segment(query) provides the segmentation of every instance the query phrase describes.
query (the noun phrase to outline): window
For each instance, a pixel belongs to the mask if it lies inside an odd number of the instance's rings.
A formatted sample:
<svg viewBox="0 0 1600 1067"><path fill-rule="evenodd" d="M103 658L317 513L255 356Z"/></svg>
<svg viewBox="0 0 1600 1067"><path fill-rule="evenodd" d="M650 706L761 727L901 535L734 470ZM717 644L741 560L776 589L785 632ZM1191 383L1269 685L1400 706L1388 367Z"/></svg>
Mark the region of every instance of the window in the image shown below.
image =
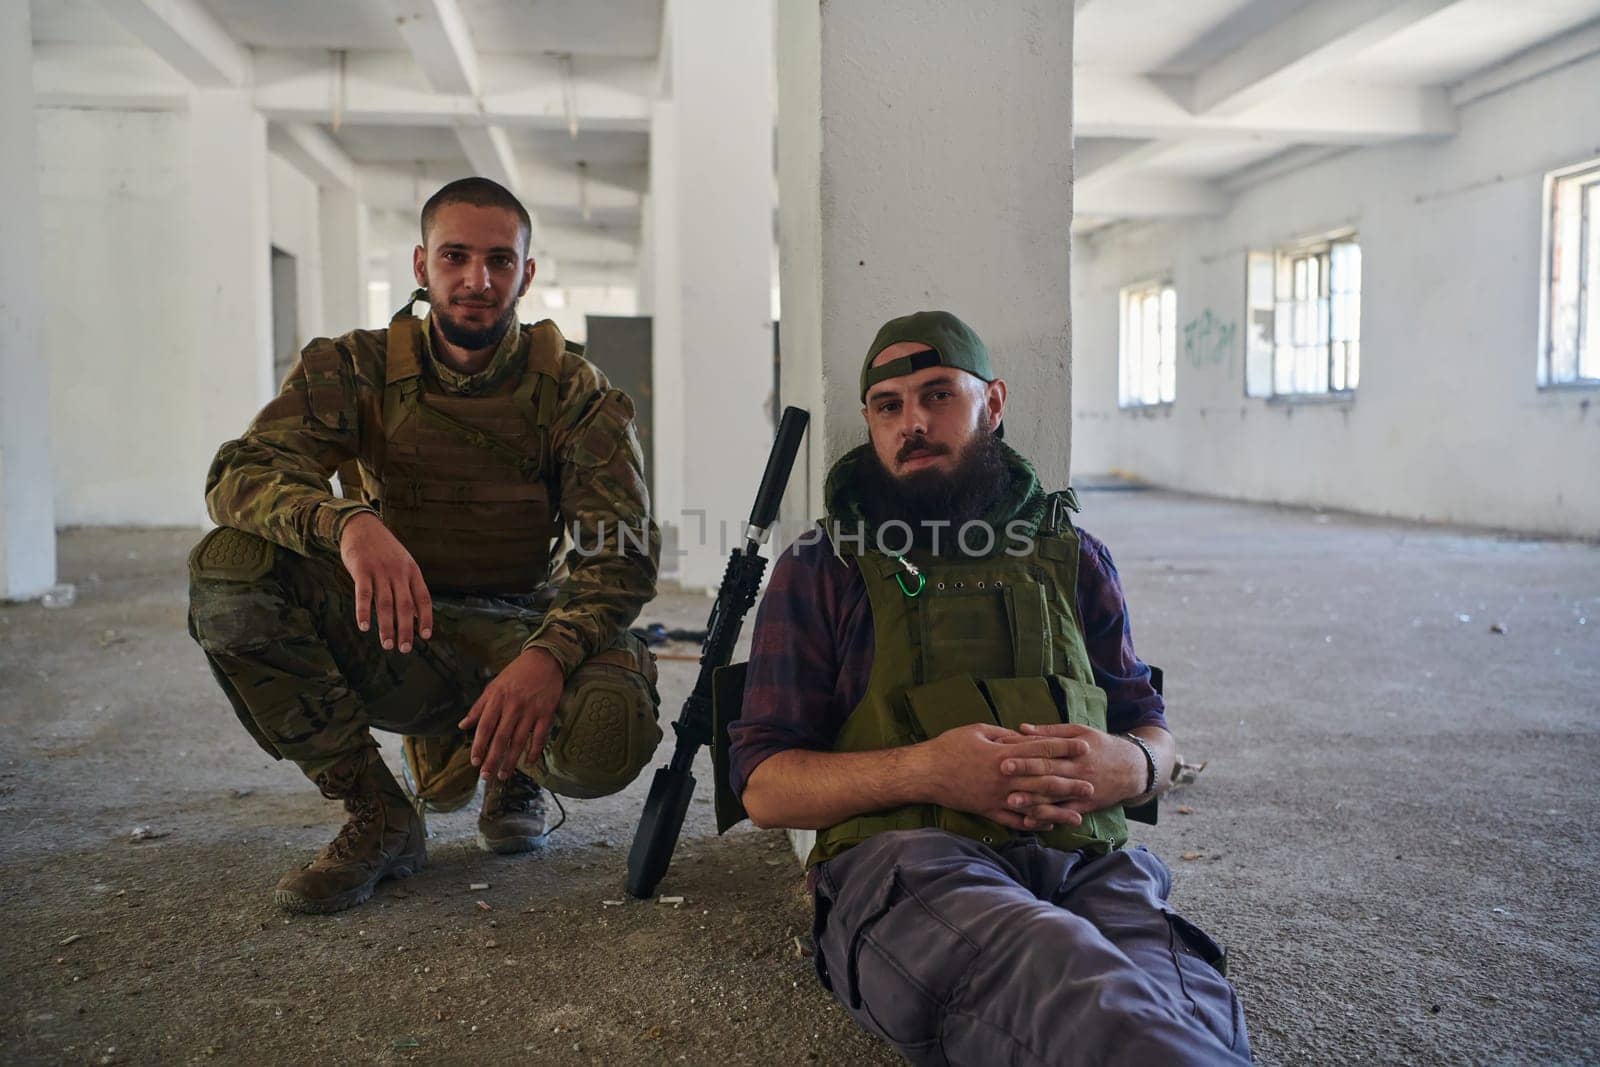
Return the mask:
<svg viewBox="0 0 1600 1067"><path fill-rule="evenodd" d="M1167 283L1128 287L1121 292L1121 321L1119 403L1121 407L1134 407L1173 402L1175 395L1177 334L1175 289Z"/></svg>
<svg viewBox="0 0 1600 1067"><path fill-rule="evenodd" d="M1544 235L1544 283L1541 298L1541 338L1538 368L1538 385L1600 384L1600 277L1600 179L1600 159L1577 167L1552 173L1546 177L1546 227Z"/></svg>
<svg viewBox="0 0 1600 1067"><path fill-rule="evenodd" d="M1250 252L1247 264L1246 394L1260 397L1340 394L1353 392L1359 382L1361 254L1354 234L1346 234L1267 252Z"/></svg>

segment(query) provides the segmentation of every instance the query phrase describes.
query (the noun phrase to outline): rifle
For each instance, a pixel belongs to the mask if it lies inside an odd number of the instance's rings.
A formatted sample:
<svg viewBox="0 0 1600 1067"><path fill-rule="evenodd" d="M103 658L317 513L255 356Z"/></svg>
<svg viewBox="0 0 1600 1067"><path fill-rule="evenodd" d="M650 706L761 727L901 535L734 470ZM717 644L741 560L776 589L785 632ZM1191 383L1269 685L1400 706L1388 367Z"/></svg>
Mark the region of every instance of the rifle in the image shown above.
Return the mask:
<svg viewBox="0 0 1600 1067"><path fill-rule="evenodd" d="M755 602L768 560L759 553L776 515L809 419L808 412L792 406L785 407L746 529L744 546L732 550L708 620L696 682L673 728L678 738L670 764L656 771L629 854L626 889L634 898L649 898L668 869L696 783L691 768L699 747L713 743L712 697L714 673L729 664L746 614Z"/></svg>

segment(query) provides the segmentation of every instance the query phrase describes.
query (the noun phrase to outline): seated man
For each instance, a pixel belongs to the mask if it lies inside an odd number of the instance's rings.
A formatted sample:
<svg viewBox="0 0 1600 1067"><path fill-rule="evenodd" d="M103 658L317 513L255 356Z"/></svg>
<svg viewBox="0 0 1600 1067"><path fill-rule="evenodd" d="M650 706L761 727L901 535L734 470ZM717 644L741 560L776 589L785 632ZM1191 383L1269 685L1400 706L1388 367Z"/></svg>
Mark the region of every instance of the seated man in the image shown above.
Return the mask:
<svg viewBox="0 0 1600 1067"><path fill-rule="evenodd" d="M1125 849L1124 809L1149 804L1169 777L1175 750L1149 670L1134 654L1116 571L1104 546L1067 520L1076 498L1042 491L1030 463L999 440L1006 393L979 338L948 312L922 312L886 323L871 346L860 377L870 442L843 456L827 475L825 536L805 537L779 558L757 618L740 719L730 725L731 783L757 825L818 830L809 861L818 974L857 1021L916 1063L1248 1063L1246 1027L1215 942L1168 907L1169 870L1144 848Z"/></svg>
<svg viewBox="0 0 1600 1067"><path fill-rule="evenodd" d="M534 276L529 215L511 193L485 178L468 178L444 186L424 205L413 269L431 310L423 321L403 307L385 331L361 330L309 343L281 390L240 439L223 444L208 475L206 504L218 524L192 552L190 628L245 728L275 758L292 760L328 798L343 800L351 818L312 863L280 880L274 898L290 912L332 912L362 902L380 879L414 874L426 855L420 809L460 807L473 797L479 774L487 783L478 825L480 847L502 853L534 849L549 831L541 789L587 798L619 790L636 776L660 741L653 657L626 629L655 591L660 539L650 515L631 403L548 321L517 327L517 303ZM377 755L373 726L408 734L403 749L417 811ZM574 540L559 589L552 584L552 552L565 532ZM348 497L329 491L336 469Z"/></svg>

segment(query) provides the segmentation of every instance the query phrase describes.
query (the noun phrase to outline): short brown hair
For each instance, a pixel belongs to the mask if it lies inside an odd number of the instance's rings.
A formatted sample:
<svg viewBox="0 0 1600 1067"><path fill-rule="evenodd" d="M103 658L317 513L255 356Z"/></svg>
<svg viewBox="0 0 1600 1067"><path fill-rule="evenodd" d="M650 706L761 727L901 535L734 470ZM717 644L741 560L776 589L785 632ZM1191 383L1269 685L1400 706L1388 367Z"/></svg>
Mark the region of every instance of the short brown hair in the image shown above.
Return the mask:
<svg viewBox="0 0 1600 1067"><path fill-rule="evenodd" d="M524 238L524 255L528 252L531 245L532 225L530 215L515 195L498 183L479 175L453 181L442 187L427 200L422 209L420 223L423 246L427 246L427 234L437 210L449 204L462 203L480 207L494 207L512 212L517 216Z"/></svg>

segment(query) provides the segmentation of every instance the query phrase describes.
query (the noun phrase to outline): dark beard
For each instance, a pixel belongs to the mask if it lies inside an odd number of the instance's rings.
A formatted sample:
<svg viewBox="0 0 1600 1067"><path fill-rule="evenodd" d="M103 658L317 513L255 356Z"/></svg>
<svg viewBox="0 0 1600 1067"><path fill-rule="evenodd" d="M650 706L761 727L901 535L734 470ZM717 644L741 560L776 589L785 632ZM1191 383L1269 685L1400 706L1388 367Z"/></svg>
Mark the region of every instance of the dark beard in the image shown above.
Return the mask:
<svg viewBox="0 0 1600 1067"><path fill-rule="evenodd" d="M507 332L517 320L517 305L514 301L503 315L485 329L466 329L452 321L446 312L435 313L434 319L444 339L453 345L469 351L478 351L497 346ZM448 309L448 301L434 302L430 295L430 306L435 309Z"/></svg>
<svg viewBox="0 0 1600 1067"><path fill-rule="evenodd" d="M875 529L898 519L911 527L914 547L930 551L936 544L940 554L949 554L958 545L958 533L965 522L985 519L1011 489L1011 474L1000 440L988 429L979 429L953 471L920 470L898 477L885 468L869 442L859 476L860 501L863 515ZM897 528L880 538L892 546L903 542L905 534ZM976 552L986 539L974 532L968 542ZM996 544L1003 539L1004 531L995 530Z"/></svg>

